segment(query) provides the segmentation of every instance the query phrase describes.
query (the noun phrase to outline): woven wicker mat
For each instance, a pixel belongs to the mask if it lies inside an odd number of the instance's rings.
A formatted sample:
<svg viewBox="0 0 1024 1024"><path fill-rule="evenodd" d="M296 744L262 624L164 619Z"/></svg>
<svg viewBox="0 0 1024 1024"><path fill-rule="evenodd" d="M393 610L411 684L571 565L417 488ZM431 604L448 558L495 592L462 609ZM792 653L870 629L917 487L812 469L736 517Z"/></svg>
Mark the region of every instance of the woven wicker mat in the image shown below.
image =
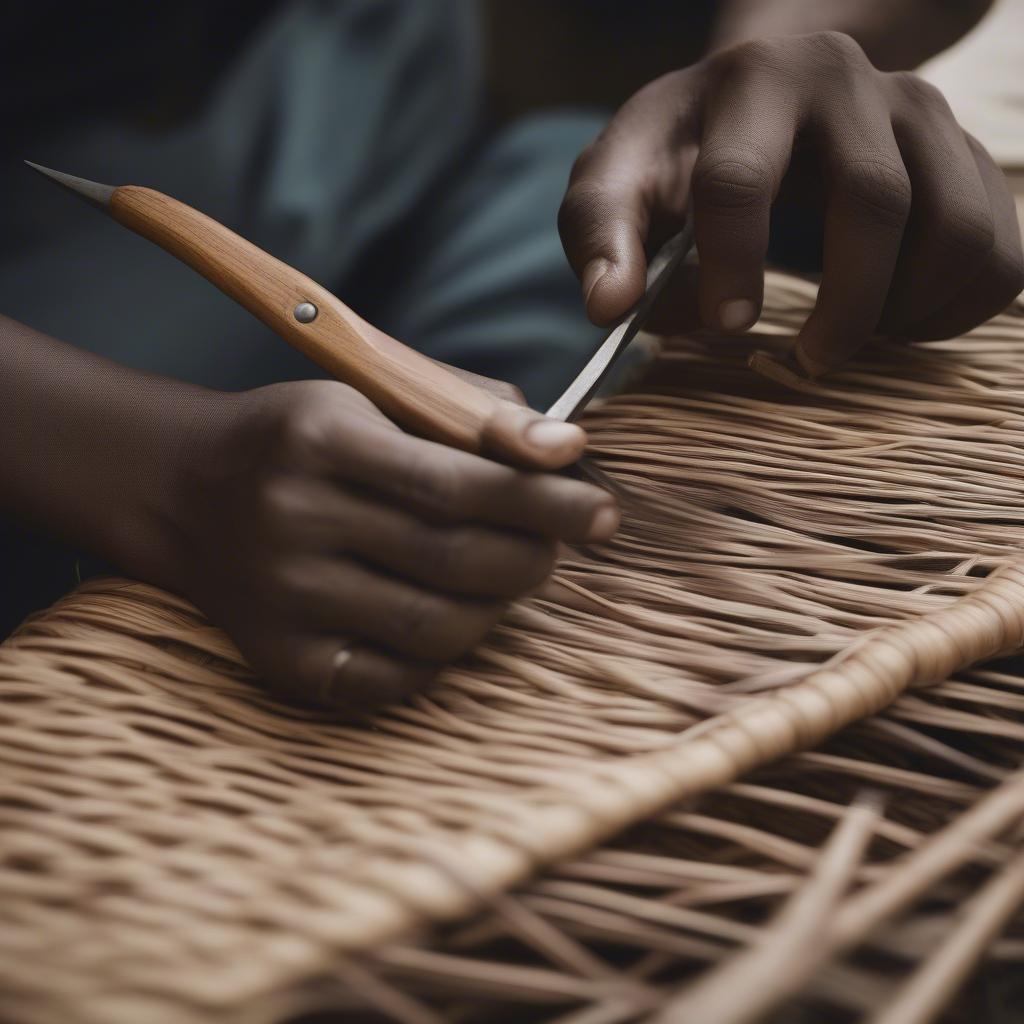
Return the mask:
<svg viewBox="0 0 1024 1024"><path fill-rule="evenodd" d="M849 1013L865 1011L890 989L842 964L817 973L812 964L849 948L933 884L947 916L960 904L950 874L1009 865L991 911L955 965L973 965L1018 904L1021 868L1005 838L1024 812L1024 785L1010 775L1024 731L1016 722L1024 697L1014 676L989 672L944 682L974 662L1020 649L1024 632L1024 367L1024 319L1020 305L965 340L873 351L823 385L777 384L747 369L750 353L783 343L806 313L814 291L797 280L771 277L765 317L752 339L684 342L665 351L644 385L595 409L588 423L602 466L645 496L610 547L570 555L545 594L514 609L481 649L419 698L359 726L276 705L255 685L230 642L183 601L136 582L95 580L29 622L0 649L0 1017L17 1022L279 1021L304 1009L366 1004L393 1020L426 1021L464 1019L547 1019L561 1006L580 1024L646 1019L725 1020L714 1001L731 982L711 971L694 990L693 971L736 954L751 984L764 975ZM779 948L804 953L804 973L747 955L761 925L782 929ZM738 780L891 705L886 715L840 735L824 753L791 757L771 782ZM936 917L904 930L904 947L916 957L942 945ZM905 858L930 835L940 851L904 870ZM889 803L854 797L862 782L888 791ZM642 951L641 962L624 966L620 948Z"/></svg>

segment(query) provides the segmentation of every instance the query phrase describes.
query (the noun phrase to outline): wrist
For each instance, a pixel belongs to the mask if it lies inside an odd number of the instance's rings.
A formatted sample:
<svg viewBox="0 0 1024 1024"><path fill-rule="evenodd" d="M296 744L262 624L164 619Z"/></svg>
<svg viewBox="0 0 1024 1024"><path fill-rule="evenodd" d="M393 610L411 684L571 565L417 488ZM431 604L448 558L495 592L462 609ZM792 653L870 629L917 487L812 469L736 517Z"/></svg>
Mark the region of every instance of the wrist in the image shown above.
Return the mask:
<svg viewBox="0 0 1024 1024"><path fill-rule="evenodd" d="M5 516L96 557L130 575L185 593L183 548L180 540L187 478L220 442L241 396L216 392L125 367L47 336L0 315L0 506Z"/></svg>
<svg viewBox="0 0 1024 1024"><path fill-rule="evenodd" d="M223 453L239 403L240 395L184 386L154 397L147 422L160 426L143 439L141 457L147 466L144 472L129 474L123 498L112 497L110 523L99 545L110 561L128 574L189 597L193 595L196 559L200 556L194 539L201 528L210 481L224 471Z"/></svg>

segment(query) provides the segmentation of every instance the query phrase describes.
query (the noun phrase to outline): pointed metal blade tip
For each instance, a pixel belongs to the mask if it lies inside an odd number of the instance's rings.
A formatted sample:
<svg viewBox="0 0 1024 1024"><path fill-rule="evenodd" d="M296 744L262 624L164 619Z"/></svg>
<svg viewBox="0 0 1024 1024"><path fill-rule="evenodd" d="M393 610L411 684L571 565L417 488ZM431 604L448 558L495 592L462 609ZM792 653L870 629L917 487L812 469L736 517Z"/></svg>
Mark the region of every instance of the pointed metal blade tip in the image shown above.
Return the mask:
<svg viewBox="0 0 1024 1024"><path fill-rule="evenodd" d="M104 211L109 207L110 201L116 187L95 182L49 168L25 159L24 163L41 175L52 180L88 203Z"/></svg>

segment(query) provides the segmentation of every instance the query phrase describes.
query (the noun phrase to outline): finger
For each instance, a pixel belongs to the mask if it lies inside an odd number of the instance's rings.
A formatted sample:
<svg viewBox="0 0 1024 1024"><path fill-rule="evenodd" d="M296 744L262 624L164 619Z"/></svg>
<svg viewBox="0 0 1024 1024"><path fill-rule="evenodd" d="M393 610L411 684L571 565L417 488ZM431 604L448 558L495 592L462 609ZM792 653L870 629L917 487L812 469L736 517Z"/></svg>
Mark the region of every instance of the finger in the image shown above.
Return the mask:
<svg viewBox="0 0 1024 1024"><path fill-rule="evenodd" d="M600 161L589 162L584 170L575 172L560 208L558 224L563 246L570 263L580 280L587 315L595 324L607 325L624 315L641 297L645 288L647 263L644 245L648 227L648 212L642 202L643 185L640 169L617 148L609 148ZM629 175L625 180L616 180L614 175Z"/></svg>
<svg viewBox="0 0 1024 1024"><path fill-rule="evenodd" d="M309 554L347 554L413 582L458 595L511 599L536 588L549 576L555 565L556 543L502 529L477 526L439 526L426 523L406 511L380 501L341 490L326 480L305 480L291 486L290 510L286 518L291 549Z"/></svg>
<svg viewBox="0 0 1024 1024"><path fill-rule="evenodd" d="M712 93L699 154L693 173L695 243L700 257L698 294L701 319L705 326L728 331L742 331L753 325L759 315L763 297L763 268L768 245L771 207L788 166L800 110L771 80L741 75L728 78Z"/></svg>
<svg viewBox="0 0 1024 1024"><path fill-rule="evenodd" d="M384 435L408 436L362 394L336 381L302 382L308 398L297 410L291 409L277 438L287 460L297 465L313 467L336 461L340 440L350 434L364 435L368 432L379 438ZM512 464L543 470L559 469L580 459L586 444L586 434L579 426L556 420L510 400L502 400L492 404L489 421L483 425L482 443L485 450Z"/></svg>
<svg viewBox="0 0 1024 1024"><path fill-rule="evenodd" d="M1015 202L1002 172L981 144L965 133L965 137L974 157L991 206L994 231L993 245L987 261L974 275L966 279L950 300L933 314L913 327L913 336L924 339L952 337L964 333L1005 309L1024 288L1024 258Z"/></svg>
<svg viewBox="0 0 1024 1024"><path fill-rule="evenodd" d="M352 637L409 659L440 664L453 661L474 647L501 617L505 607L502 602L460 599L390 577L350 561L338 559L310 558L291 560L278 567L270 600L275 601L284 620L300 623L304 629Z"/></svg>
<svg viewBox="0 0 1024 1024"><path fill-rule="evenodd" d="M529 408L521 391L515 385L444 364L440 364L457 376L501 400L497 409L485 426L482 447L485 452L511 464L540 469L559 469L576 461L582 456L586 442L586 434L580 427L548 418Z"/></svg>
<svg viewBox="0 0 1024 1024"><path fill-rule="evenodd" d="M869 341L879 323L898 255L911 200L910 183L895 140L888 111L880 95L852 96L850 103L835 111L827 122L819 126L826 185L826 203L823 274L817 302L797 339L795 354L806 373L816 376L841 363Z"/></svg>
<svg viewBox="0 0 1024 1024"><path fill-rule="evenodd" d="M913 75L898 74L888 77L894 90L893 130L911 182L912 202L900 252L879 328L885 334L908 334L908 328L932 315L988 263L995 241L995 227L990 199L974 154L940 91Z"/></svg>
<svg viewBox="0 0 1024 1024"><path fill-rule="evenodd" d="M404 526L389 509L385 514L363 522L361 531L353 531L349 538L350 551L365 561L406 579L452 595L510 600L521 596L541 585L552 573L556 561L557 543L499 530L470 526L439 528L413 520Z"/></svg>
<svg viewBox="0 0 1024 1024"><path fill-rule="evenodd" d="M656 80L632 97L616 114L601 135L577 160L558 216L559 229L566 254L581 283L588 316L597 324L608 324L625 314L642 296L646 282L647 261L645 251L649 225L656 206L683 210L687 193L686 154L669 139L679 126L678 73Z"/></svg>
<svg viewBox="0 0 1024 1024"><path fill-rule="evenodd" d="M263 671L272 691L281 700L338 713L363 713L404 699L428 686L439 670L437 666L400 659L374 648L338 636L298 635L279 645Z"/></svg>
<svg viewBox="0 0 1024 1024"><path fill-rule="evenodd" d="M562 468L576 461L582 456L586 443L586 434L579 426L544 416L534 410L502 401L485 425L482 441L483 451L511 464L530 469L554 470Z"/></svg>
<svg viewBox="0 0 1024 1024"><path fill-rule="evenodd" d="M509 527L570 543L608 539L617 530L619 514L612 496L592 485L551 474L526 472L382 426L369 418L357 422L341 416L334 421L319 424L316 435L317 459L326 472L444 522L467 523L473 522Z"/></svg>

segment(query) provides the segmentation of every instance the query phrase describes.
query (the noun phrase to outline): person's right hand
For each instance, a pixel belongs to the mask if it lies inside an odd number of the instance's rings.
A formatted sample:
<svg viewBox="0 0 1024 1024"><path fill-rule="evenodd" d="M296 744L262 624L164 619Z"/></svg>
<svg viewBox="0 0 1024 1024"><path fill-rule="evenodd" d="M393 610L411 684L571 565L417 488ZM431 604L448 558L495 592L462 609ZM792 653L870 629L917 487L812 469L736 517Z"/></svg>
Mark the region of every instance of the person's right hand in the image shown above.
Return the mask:
<svg viewBox="0 0 1024 1024"><path fill-rule="evenodd" d="M182 589L214 621L224 626L253 666L281 695L320 706L360 710L401 698L427 682L440 668L473 648L497 621L508 602L537 588L553 570L558 542L596 541L612 536L619 521L614 499L596 487L551 473L517 469L405 434L355 390L334 381L282 383L224 399L235 407L223 426L214 427L203 452L190 457L171 518ZM538 468L548 469L572 463L583 452L584 432L507 403L505 427L525 430Z"/></svg>

